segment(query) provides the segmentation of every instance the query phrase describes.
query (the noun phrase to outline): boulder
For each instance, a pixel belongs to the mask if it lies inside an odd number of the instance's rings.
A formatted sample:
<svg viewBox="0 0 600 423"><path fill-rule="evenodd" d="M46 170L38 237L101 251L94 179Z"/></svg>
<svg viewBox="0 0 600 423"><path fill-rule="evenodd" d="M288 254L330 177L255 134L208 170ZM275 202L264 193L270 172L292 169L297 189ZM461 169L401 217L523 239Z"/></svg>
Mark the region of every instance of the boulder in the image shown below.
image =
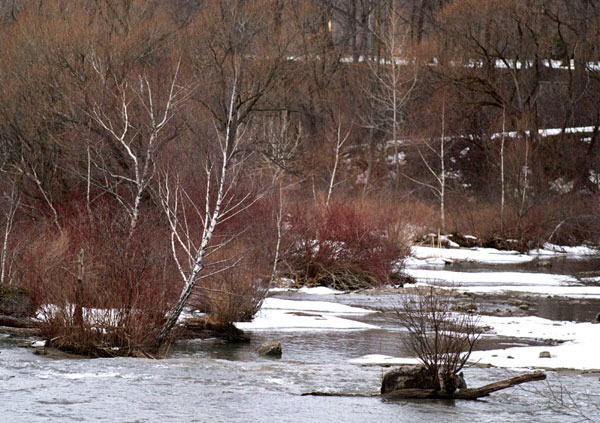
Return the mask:
<svg viewBox="0 0 600 423"><path fill-rule="evenodd" d="M381 388L381 394L385 394L391 392L404 389L414 389L433 390L437 391L441 389L446 390L451 393L458 389L466 389L467 385L462 372L455 374L452 379L438 381L437 378L432 377L425 367L421 365L405 365L391 370L386 373L383 378ZM442 385L440 388L440 382Z"/></svg>
<svg viewBox="0 0 600 423"><path fill-rule="evenodd" d="M477 311L477 305L473 303L459 302L458 303L452 306L452 310L454 311L466 313L473 313Z"/></svg>
<svg viewBox="0 0 600 423"><path fill-rule="evenodd" d="M381 386L381 394L385 394L400 389L439 389L439 383L432 377L424 366L416 365L406 365L391 370L385 373Z"/></svg>
<svg viewBox="0 0 600 423"><path fill-rule="evenodd" d="M265 342L257 349L257 353L264 356L280 358L282 356L282 352L281 343L275 340L272 340Z"/></svg>
<svg viewBox="0 0 600 423"><path fill-rule="evenodd" d="M551 358L551 355L549 351L543 351L539 353L539 358Z"/></svg>

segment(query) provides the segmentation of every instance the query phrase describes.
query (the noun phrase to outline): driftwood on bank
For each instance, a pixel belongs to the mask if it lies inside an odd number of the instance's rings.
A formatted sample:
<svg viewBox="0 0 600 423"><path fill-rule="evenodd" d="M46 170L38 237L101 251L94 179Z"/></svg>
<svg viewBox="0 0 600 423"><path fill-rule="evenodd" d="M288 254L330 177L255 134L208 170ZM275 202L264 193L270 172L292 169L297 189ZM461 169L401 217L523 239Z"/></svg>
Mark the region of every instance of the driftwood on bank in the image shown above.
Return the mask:
<svg viewBox="0 0 600 423"><path fill-rule="evenodd" d="M467 388L459 390L450 395L444 392L433 389L420 389L416 388L406 389L400 389L381 395L384 399L452 399L473 400L487 396L491 393L518 385L524 383L546 379L546 373L538 371L536 372L522 375L498 381L476 388ZM352 397L372 397L379 396L379 394L350 394L316 391L312 392L303 393L302 396L329 396Z"/></svg>
<svg viewBox="0 0 600 423"><path fill-rule="evenodd" d="M546 379L546 373L539 371L522 375L502 380L476 388L468 388L459 390L451 394L445 392L432 389L403 389L397 390L384 394L383 397L387 399L408 399L412 398L437 399L455 399L474 400L483 397L488 396L490 393L509 388L524 383Z"/></svg>

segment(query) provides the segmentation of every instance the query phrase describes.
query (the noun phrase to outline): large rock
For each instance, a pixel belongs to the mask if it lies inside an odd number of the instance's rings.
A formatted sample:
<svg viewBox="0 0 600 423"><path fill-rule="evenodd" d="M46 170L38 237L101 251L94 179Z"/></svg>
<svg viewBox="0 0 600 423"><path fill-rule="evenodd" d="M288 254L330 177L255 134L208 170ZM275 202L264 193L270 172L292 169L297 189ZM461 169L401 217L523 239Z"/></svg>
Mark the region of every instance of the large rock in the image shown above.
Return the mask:
<svg viewBox="0 0 600 423"><path fill-rule="evenodd" d="M264 356L281 358L282 352L281 343L275 340L271 340L264 343L257 349L257 353Z"/></svg>
<svg viewBox="0 0 600 423"><path fill-rule="evenodd" d="M439 389L439 384L428 372L425 367L418 365L408 365L400 367L387 371L383 378L381 388L381 394L386 394L386 393L401 389Z"/></svg>
<svg viewBox="0 0 600 423"><path fill-rule="evenodd" d="M401 367L392 369L385 374L382 381L381 390L381 394L385 394L394 391L402 389L425 389L446 390L451 393L458 389L463 389L467 388L462 372L455 375L451 380L441 381L443 386L440 388L440 382L430 375L426 368L420 365L407 365Z"/></svg>

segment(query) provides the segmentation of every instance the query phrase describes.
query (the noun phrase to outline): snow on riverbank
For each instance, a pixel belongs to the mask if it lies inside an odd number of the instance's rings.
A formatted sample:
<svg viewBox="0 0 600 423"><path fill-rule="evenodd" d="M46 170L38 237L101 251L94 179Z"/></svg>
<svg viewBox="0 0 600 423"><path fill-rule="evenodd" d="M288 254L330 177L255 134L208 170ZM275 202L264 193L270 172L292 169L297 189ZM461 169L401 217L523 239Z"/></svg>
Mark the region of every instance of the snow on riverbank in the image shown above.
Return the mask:
<svg viewBox="0 0 600 423"><path fill-rule="evenodd" d="M492 336L541 340L547 340L548 344L562 342L557 345L547 346L526 346L473 352L470 359L470 364L488 364L496 367L511 368L527 368L589 370L600 370L600 359L597 354L600 349L600 324L564 322L555 321L534 317L503 317L481 316L480 325L492 327L491 332L483 336ZM367 365L392 365L417 364L418 361L410 357L395 357L373 354L349 360L352 364ZM540 357L541 352L549 352L550 358L544 358Z"/></svg>
<svg viewBox="0 0 600 423"><path fill-rule="evenodd" d="M549 244L545 244L544 249L532 251L527 255L512 251L502 251L494 249L475 248L471 249L448 249L416 246L412 248L413 257L409 258L406 262L404 273L412 277L420 284L450 287L474 293L497 293L514 292L535 295L552 295L573 298L600 298L600 286L594 286L584 285L581 280L569 275L534 272L502 271L501 269L482 272L453 271L442 265L456 261L495 265L504 264L520 264L529 262L539 257L567 256L571 258L587 259L598 255L598 250L588 247L562 247ZM589 277L584 281L591 283L595 281L594 277Z"/></svg>
<svg viewBox="0 0 600 423"><path fill-rule="evenodd" d="M411 248L411 256L405 263L407 267L413 267L426 264L443 264L443 262L435 259L444 259L454 261L460 261L493 264L513 264L524 263L532 261L534 257L520 253L516 251L503 251L491 248L473 248L469 249L457 248L437 248L421 246L415 246Z"/></svg>
<svg viewBox="0 0 600 423"><path fill-rule="evenodd" d="M267 298L252 322L239 322L235 324L241 330L277 330L288 331L292 330L335 329L376 329L379 327L342 317L357 316L372 313L373 311L341 304L321 301L298 301L273 298Z"/></svg>
<svg viewBox="0 0 600 423"><path fill-rule="evenodd" d="M426 286L430 285L455 289L465 292L484 294L517 293L532 295L546 296L550 295L576 299L600 299L600 286L589 286L583 285L575 278L567 275L521 272L459 272L443 270L413 269L405 269L405 273L417 280L417 286Z"/></svg>
<svg viewBox="0 0 600 423"><path fill-rule="evenodd" d="M523 254L516 251L507 251L490 248L438 248L422 246L413 246L411 249L411 256L406 260L405 264L407 268L436 264L444 265L452 261L457 261L487 264L515 264L526 263L531 261L538 257L568 256L570 258L579 258L584 259L596 256L600 256L600 249L584 246L578 246L574 247L562 246L547 243L540 249L531 250L528 254Z"/></svg>
<svg viewBox="0 0 600 423"><path fill-rule="evenodd" d="M589 246L577 246L573 247L565 246L560 246L548 243L545 243L543 248L530 251L529 254L531 255L547 257L560 256L567 256L571 258L581 258L583 259L600 255L600 249L588 247Z"/></svg>
<svg viewBox="0 0 600 423"><path fill-rule="evenodd" d="M483 364L490 364L497 367L570 369L589 370L600 370L600 359L598 355L600 348L600 324L578 323L562 321L555 321L531 316L527 317L505 317L483 316L480 322L484 325L492 327L495 335L502 336L548 340L565 341L557 345L549 346L532 346L483 351L475 351L471 357L471 361ZM550 358L540 358L540 352L550 352Z"/></svg>
<svg viewBox="0 0 600 423"><path fill-rule="evenodd" d="M557 286L578 283L577 279L568 275L564 275L541 273L517 272L464 272L445 270L406 269L405 273L419 281L424 281L436 284L458 286L462 289L463 287L475 285L501 285L510 286L517 285L540 286Z"/></svg>

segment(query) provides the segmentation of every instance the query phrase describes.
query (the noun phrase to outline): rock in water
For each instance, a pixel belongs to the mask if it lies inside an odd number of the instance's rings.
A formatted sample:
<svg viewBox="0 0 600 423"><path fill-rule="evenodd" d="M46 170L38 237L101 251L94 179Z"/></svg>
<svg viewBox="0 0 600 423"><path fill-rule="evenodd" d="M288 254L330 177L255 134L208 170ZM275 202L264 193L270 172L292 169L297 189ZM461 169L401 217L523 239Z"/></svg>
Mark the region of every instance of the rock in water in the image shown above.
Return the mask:
<svg viewBox="0 0 600 423"><path fill-rule="evenodd" d="M280 358L282 355L282 350L280 341L272 340L264 343L257 349L257 353L264 356Z"/></svg>
<svg viewBox="0 0 600 423"><path fill-rule="evenodd" d="M381 388L381 394L385 394L400 389L439 389L439 384L428 372L425 367L417 365L407 365L401 367L395 368L387 372L383 378Z"/></svg>

